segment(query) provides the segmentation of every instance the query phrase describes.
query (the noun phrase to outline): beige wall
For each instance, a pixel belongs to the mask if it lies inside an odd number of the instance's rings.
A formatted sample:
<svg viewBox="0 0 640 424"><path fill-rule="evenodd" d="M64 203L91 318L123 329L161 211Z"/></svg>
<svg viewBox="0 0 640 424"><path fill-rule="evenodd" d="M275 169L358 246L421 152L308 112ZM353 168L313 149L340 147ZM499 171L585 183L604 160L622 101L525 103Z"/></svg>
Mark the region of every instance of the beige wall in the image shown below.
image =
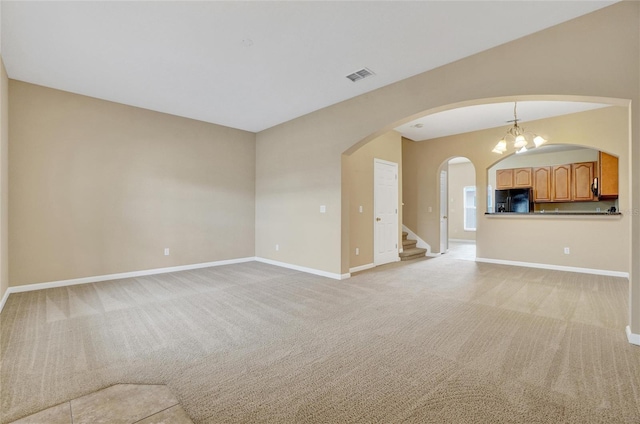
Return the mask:
<svg viewBox="0 0 640 424"><path fill-rule="evenodd" d="M476 231L469 231L464 229L464 188L468 186L476 186L476 176L475 169L472 163L469 162L465 163L453 163L448 165L448 197L449 201L448 208L448 238L456 240L476 240ZM484 212L481 206L483 198L477 197L477 214Z"/></svg>
<svg viewBox="0 0 640 424"><path fill-rule="evenodd" d="M398 182L399 226L399 246L401 246L402 220L402 152L401 135L395 131L391 131L371 141L347 157L347 170L343 177L348 181L349 189L349 225L350 267L353 268L374 263L374 175L374 159L380 159L397 163L399 176ZM355 252L355 248L359 248L359 256ZM359 211L362 205L362 212Z"/></svg>
<svg viewBox="0 0 640 424"><path fill-rule="evenodd" d="M418 210L417 205L418 193L417 174L420 167L418 158L412 154L414 141L403 137L402 142L403 179L402 189L403 191L403 214L402 221L405 226L415 233L417 232L417 225L418 219L417 214Z"/></svg>
<svg viewBox="0 0 640 424"><path fill-rule="evenodd" d="M255 134L86 97L17 81L9 80L10 133L9 146L11 161L9 180L10 246L10 285L21 285L254 256L255 187ZM163 256L164 247L170 248L170 256Z"/></svg>
<svg viewBox="0 0 640 424"><path fill-rule="evenodd" d="M629 238L630 220L629 183L630 177L628 163L622 160L619 167L621 197L619 203L623 216L618 218L604 217L577 218L555 217L485 217L486 203L481 201L477 233L477 257L482 258L536 263L625 272L629 271ZM417 177L412 181L405 180L405 185L418 193L415 214L418 218L418 235L432 246L439 246L438 209L438 167L450 157L465 154L475 165L479 199L485 199L488 180L487 168L501 158L490 151L504 132L500 127L404 145L408 155L416 157L419 168L414 172ZM545 131L552 141L597 148L619 156L627 157L629 148L628 119L628 107L610 107L565 116L529 122L527 127L536 132ZM566 256L563 252L563 247L570 247L571 254ZM607 246L615 246L616 254L612 254ZM430 205L434 213L427 212ZM412 183L418 186L414 189L410 187Z"/></svg>
<svg viewBox="0 0 640 424"><path fill-rule="evenodd" d="M539 98L581 98L576 96L602 97L640 101L640 5L636 2L620 2L593 13L472 56L312 113L261 132L257 136L256 233L256 255L336 274L348 272L350 255L344 255L343 248L348 242L348 213L342 213L342 154L413 118L453 107L492 101ZM640 209L640 138L640 115L636 112L630 116L633 138L632 152L626 151L621 160L630 160L635 171L632 210ZM632 264L631 304L635 312L631 318L632 330L640 334L640 260ZM633 253L637 256L640 251L640 214L633 214ZM623 239L613 246L623 256L629 252ZM279 240L286 240L286 250L276 253L272 247ZM322 215L317 212L319 204L326 204L328 213ZM486 188L479 187L479 196L486 196Z"/></svg>
<svg viewBox="0 0 640 424"><path fill-rule="evenodd" d="M8 111L9 107L8 92L8 77L1 56L0 58L0 299L2 299L9 286L8 259L8 158L9 120Z"/></svg>

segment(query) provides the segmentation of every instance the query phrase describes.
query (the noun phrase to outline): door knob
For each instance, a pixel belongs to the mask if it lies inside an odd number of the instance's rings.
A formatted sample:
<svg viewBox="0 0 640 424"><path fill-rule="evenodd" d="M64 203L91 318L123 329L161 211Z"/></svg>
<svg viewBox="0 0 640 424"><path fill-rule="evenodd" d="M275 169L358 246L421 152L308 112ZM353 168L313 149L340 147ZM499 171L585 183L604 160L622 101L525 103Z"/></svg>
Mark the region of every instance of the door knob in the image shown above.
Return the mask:
<svg viewBox="0 0 640 424"><path fill-rule="evenodd" d="M381 218L377 217L376 220L377 221L381 221Z"/></svg>
<svg viewBox="0 0 640 424"><path fill-rule="evenodd" d="M447 216L443 216L443 219L447 219Z"/></svg>

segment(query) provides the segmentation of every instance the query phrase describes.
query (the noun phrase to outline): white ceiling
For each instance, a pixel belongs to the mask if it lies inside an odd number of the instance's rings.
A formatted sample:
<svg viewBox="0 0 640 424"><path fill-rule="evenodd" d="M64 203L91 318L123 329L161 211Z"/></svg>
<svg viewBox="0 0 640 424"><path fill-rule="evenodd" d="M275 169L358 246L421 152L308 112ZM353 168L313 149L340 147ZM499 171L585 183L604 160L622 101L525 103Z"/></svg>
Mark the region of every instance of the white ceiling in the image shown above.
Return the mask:
<svg viewBox="0 0 640 424"><path fill-rule="evenodd" d="M614 1L492 1L256 2L185 2L179 1L139 2L35 2L2 0L1 5L1 51L10 78L149 109L256 132L322 108L607 6ZM355 83L344 76L364 67L371 69L377 75Z"/></svg>
<svg viewBox="0 0 640 424"><path fill-rule="evenodd" d="M453 109L426 116L407 123L396 128L403 136L415 141L421 141L484 129L504 126L505 130L513 124L514 115L514 102L505 102L472 106ZM516 108L519 124L526 129L525 122L584 111L610 106L608 104L577 102L553 101L519 101ZM422 125L418 129L415 125Z"/></svg>

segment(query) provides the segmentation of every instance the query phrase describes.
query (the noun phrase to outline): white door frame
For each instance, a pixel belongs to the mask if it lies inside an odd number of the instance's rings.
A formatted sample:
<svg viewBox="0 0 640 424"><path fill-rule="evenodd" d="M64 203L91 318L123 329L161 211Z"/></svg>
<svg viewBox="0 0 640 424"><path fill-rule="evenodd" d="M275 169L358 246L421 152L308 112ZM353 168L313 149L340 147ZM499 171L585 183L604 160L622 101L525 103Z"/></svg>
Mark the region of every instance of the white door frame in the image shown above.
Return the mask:
<svg viewBox="0 0 640 424"><path fill-rule="evenodd" d="M398 253L399 227L398 208L399 210L398 187L398 163L388 161L380 159L374 158L374 205L373 209L374 243L374 264L379 265L400 260ZM380 206L379 203L382 199L378 191L379 165L392 166L395 177L395 185L392 186L392 193L387 196L391 199L389 204Z"/></svg>
<svg viewBox="0 0 640 424"><path fill-rule="evenodd" d="M445 163L446 169L441 169L440 172L439 184L440 200L439 216L440 230L440 253L443 254L448 251L448 205L449 201L448 194L448 161Z"/></svg>

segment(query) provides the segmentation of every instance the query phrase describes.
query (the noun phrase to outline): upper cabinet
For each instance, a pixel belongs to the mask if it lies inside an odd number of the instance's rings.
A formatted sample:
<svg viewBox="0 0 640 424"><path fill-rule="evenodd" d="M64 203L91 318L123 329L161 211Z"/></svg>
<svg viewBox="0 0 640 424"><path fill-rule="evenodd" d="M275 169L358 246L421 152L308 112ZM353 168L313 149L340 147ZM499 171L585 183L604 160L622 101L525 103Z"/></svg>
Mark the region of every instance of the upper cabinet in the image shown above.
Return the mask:
<svg viewBox="0 0 640 424"><path fill-rule="evenodd" d="M533 203L551 203L592 202L614 200L618 198L618 157L592 149L561 149L557 147L549 153L531 155L527 158L517 156L506 162L517 166L494 170L496 189L533 188Z"/></svg>
<svg viewBox="0 0 640 424"><path fill-rule="evenodd" d="M497 195L494 190L521 188L531 188L531 197L534 204L534 212L554 211L558 212L569 211L573 212L580 211L607 213L613 206L618 210L619 182L619 157L591 148L559 144L557 145L547 145L519 154L511 155L487 169L489 190L487 211L493 211L492 199Z"/></svg>
<svg viewBox="0 0 640 424"><path fill-rule="evenodd" d="M594 188L598 194L600 199L618 199L618 157L603 152L599 152L598 163L598 182L597 180L598 187Z"/></svg>
<svg viewBox="0 0 640 424"><path fill-rule="evenodd" d="M532 187L532 168L517 168L513 169L502 169L496 171L496 188L499 189L522 188Z"/></svg>
<svg viewBox="0 0 640 424"><path fill-rule="evenodd" d="M569 202L572 200L571 187L571 165L559 165L551 167L551 180L552 192L551 201L556 202Z"/></svg>
<svg viewBox="0 0 640 424"><path fill-rule="evenodd" d="M598 200L594 196L594 176L595 162L585 162L583 163L579 163L571 164L571 172L572 188L571 201L587 201Z"/></svg>
<svg viewBox="0 0 640 424"><path fill-rule="evenodd" d="M593 175L595 167L595 162L580 163L540 167L533 168L533 190L534 202L538 203L553 202L563 202L590 201L594 200L591 184L593 183Z"/></svg>
<svg viewBox="0 0 640 424"><path fill-rule="evenodd" d="M533 177L533 195L535 203L546 202L552 202L551 177L551 167L546 166L544 167L537 167L532 169Z"/></svg>
<svg viewBox="0 0 640 424"><path fill-rule="evenodd" d="M515 188L523 188L532 187L532 168L515 168L513 177L514 183L513 183Z"/></svg>
<svg viewBox="0 0 640 424"><path fill-rule="evenodd" d="M513 187L513 169L502 169L496 171L496 189L508 189Z"/></svg>

